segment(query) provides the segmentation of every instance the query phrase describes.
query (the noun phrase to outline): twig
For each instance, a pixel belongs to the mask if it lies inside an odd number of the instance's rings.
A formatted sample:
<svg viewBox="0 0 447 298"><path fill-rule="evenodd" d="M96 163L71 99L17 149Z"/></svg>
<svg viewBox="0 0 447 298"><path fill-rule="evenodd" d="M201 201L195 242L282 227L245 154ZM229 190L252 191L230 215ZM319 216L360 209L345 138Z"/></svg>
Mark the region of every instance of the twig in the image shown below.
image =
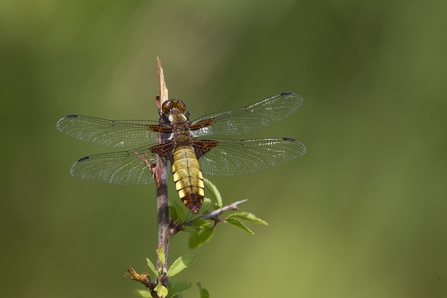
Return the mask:
<svg viewBox="0 0 447 298"><path fill-rule="evenodd" d="M168 100L168 91L164 78L164 74L161 61L157 56L157 61L158 71L157 71L159 79L159 89L160 93L158 97L159 102L157 102L158 108L159 106L159 111L161 111L161 108L164 102Z"/></svg>
<svg viewBox="0 0 447 298"><path fill-rule="evenodd" d="M157 206L158 236L158 248L163 248L166 258L166 262L164 263L165 271L167 273L168 266L169 246L172 233L169 226L170 220L169 220L168 197L168 181L167 160L158 155L154 172L156 186ZM168 90L164 78L163 70L159 59L157 56L158 67L159 87L160 85L159 95L156 100L159 109L160 123L162 120L162 106L164 102L168 100ZM167 141L164 137L162 133L159 133L158 140L158 144L161 144ZM163 265L157 256L157 268L160 269Z"/></svg>
<svg viewBox="0 0 447 298"><path fill-rule="evenodd" d="M248 199L244 199L246 200L237 201L229 205L222 207L211 212L199 218L206 220L207 219L212 219L216 218L221 214L226 211L233 210L239 210L238 205L239 205L248 201Z"/></svg>
<svg viewBox="0 0 447 298"><path fill-rule="evenodd" d="M215 221L216 223L219 221L218 216L224 212L226 211L233 210L239 210L238 205L239 205L248 201L248 199L243 200L237 201L229 205L225 206L222 207L202 216L192 220L183 224L185 226L190 226L196 220L200 218L205 220L207 219L211 219Z"/></svg>

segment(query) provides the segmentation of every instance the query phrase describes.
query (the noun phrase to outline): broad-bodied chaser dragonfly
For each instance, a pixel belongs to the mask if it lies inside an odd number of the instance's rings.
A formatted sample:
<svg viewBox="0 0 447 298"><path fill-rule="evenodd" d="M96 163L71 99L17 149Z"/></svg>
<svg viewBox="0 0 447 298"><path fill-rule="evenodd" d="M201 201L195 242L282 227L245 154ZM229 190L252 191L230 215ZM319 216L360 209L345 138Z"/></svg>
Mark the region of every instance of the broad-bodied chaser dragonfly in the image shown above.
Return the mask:
<svg viewBox="0 0 447 298"><path fill-rule="evenodd" d="M165 102L162 107L161 121L139 120L110 120L78 115L69 115L57 121L57 128L62 132L79 140L106 147L138 147L131 150L86 156L76 161L71 168L70 172L73 176L94 181L125 185L137 185L153 183L152 166L155 162L156 156L160 155L170 161L175 185L180 198L186 207L194 214L199 213L204 197L204 186L202 173L214 176L231 176L248 174L287 162L305 153L306 149L302 143L292 138L274 138L239 140L213 138L215 136L241 135L257 131L273 124L285 118L301 106L303 99L299 94L287 92L279 94L247 106L226 111L210 114L191 122L185 105L182 101L173 99ZM158 133L164 134L166 142L158 144Z"/></svg>

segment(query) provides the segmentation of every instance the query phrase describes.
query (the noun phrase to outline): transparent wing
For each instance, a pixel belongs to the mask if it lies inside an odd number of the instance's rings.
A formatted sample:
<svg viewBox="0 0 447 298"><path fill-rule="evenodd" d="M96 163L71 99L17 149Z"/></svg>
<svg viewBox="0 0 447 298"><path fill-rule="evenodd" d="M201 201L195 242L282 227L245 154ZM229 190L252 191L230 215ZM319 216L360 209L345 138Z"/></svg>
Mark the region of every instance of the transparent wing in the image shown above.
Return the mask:
<svg viewBox="0 0 447 298"><path fill-rule="evenodd" d="M218 135L222 136L227 135L240 135L249 133L260 130L277 122L280 121L292 113L301 106L303 99L299 94L289 92L287 93L282 93L247 106L231 110L210 114L195 120L192 124L212 118L215 119L210 126L201 128L192 132L196 137Z"/></svg>
<svg viewBox="0 0 447 298"><path fill-rule="evenodd" d="M111 120L79 115L69 115L57 121L57 128L62 132L70 136L79 140L91 143L96 145L108 147L126 147L141 146L152 142L156 142L158 135L157 133L150 130L148 125L158 125L158 122L146 120Z"/></svg>
<svg viewBox="0 0 447 298"><path fill-rule="evenodd" d="M149 150L150 146L146 146L127 151L115 152L93 155L84 157L75 162L71 168L70 172L73 176L84 179L100 182L124 185L139 185L153 183L152 173L149 165L155 162L156 155Z"/></svg>
<svg viewBox="0 0 447 298"><path fill-rule="evenodd" d="M199 160L201 168L204 174L215 176L231 176L242 175L252 173L271 167L285 163L304 154L306 150L305 146L297 140L290 138L271 138L269 139L235 140L226 140L220 139L212 140L218 142L217 146L213 148L203 156Z"/></svg>

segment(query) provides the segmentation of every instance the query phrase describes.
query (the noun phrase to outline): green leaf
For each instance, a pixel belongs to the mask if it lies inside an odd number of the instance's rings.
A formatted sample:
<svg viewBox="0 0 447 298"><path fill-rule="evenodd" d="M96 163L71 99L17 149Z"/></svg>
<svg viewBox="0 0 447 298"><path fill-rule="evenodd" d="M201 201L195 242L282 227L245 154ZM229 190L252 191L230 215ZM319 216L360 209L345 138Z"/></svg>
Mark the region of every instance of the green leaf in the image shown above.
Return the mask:
<svg viewBox="0 0 447 298"><path fill-rule="evenodd" d="M193 226L184 226L182 230L184 232L195 234L199 233L198 232L198 228Z"/></svg>
<svg viewBox="0 0 447 298"><path fill-rule="evenodd" d="M203 201L203 203L201 209L200 208L200 213L204 213L210 206L211 205L211 201L210 199L205 197Z"/></svg>
<svg viewBox="0 0 447 298"><path fill-rule="evenodd" d="M209 298L210 296L208 290L207 290L204 288L202 288L200 283L197 283L198 288L199 286L200 298Z"/></svg>
<svg viewBox="0 0 447 298"><path fill-rule="evenodd" d="M225 221L228 223L233 225L237 227L250 234L254 234L250 229L237 219L231 218L227 218Z"/></svg>
<svg viewBox="0 0 447 298"><path fill-rule="evenodd" d="M166 297L168 294L168 289L161 284L161 282L159 282L154 289L157 293L158 296L161 297Z"/></svg>
<svg viewBox="0 0 447 298"><path fill-rule="evenodd" d="M175 260L168 270L168 276L172 277L174 276L192 264L196 261L196 257L191 255L184 255L186 256L182 256Z"/></svg>
<svg viewBox="0 0 447 298"><path fill-rule="evenodd" d="M171 285L168 290L169 291L168 294L167 298L170 298L175 296L175 295L180 293L192 287L192 285L190 282L184 281L179 281L181 282L176 282Z"/></svg>
<svg viewBox="0 0 447 298"><path fill-rule="evenodd" d="M190 236L188 245L190 249L196 248L201 246L206 243L213 237L214 233L214 229L212 229L208 224L207 226L203 226L200 231L196 234L191 234Z"/></svg>
<svg viewBox="0 0 447 298"><path fill-rule="evenodd" d="M173 222L178 221L178 217L177 212L175 207L171 205L168 206L169 212L169 216L170 218Z"/></svg>
<svg viewBox="0 0 447 298"><path fill-rule="evenodd" d="M192 224L192 226L197 227L195 228L200 227L206 226L211 224L207 221L203 219L199 218L200 219L196 219Z"/></svg>
<svg viewBox="0 0 447 298"><path fill-rule="evenodd" d="M183 227L183 231L195 234L198 234L201 229L201 227L206 226L211 224L207 221L203 219L198 218L192 222L191 226L185 226Z"/></svg>
<svg viewBox="0 0 447 298"><path fill-rule="evenodd" d="M188 211L188 212L185 213L185 222L189 222L193 221L196 217L197 218L198 215L196 214L194 214Z"/></svg>
<svg viewBox="0 0 447 298"><path fill-rule="evenodd" d="M166 260L165 255L163 248L160 248L156 250L158 256L162 265L163 268L165 265Z"/></svg>
<svg viewBox="0 0 447 298"><path fill-rule="evenodd" d="M159 274L157 270L156 270L154 265L149 258L146 258L148 266L155 275L157 279L158 277L159 279Z"/></svg>
<svg viewBox="0 0 447 298"><path fill-rule="evenodd" d="M151 294L150 291L146 290L135 290L134 292L138 295L143 298L151 298Z"/></svg>
<svg viewBox="0 0 447 298"><path fill-rule="evenodd" d="M234 213L228 216L227 219L241 219L245 220L259 224L268 225L268 223L261 219L257 217L253 214L248 212L236 212L238 213Z"/></svg>
<svg viewBox="0 0 447 298"><path fill-rule="evenodd" d="M181 222L185 222L186 220L186 209L183 204L180 200L175 200L173 205L169 206L172 207L174 209L177 217L177 220Z"/></svg>
<svg viewBox="0 0 447 298"><path fill-rule="evenodd" d="M204 183L206 188L210 193L212 197L216 203L216 204L220 209L223 205L223 201L221 196L220 193L215 185L208 180L209 179L204 178Z"/></svg>

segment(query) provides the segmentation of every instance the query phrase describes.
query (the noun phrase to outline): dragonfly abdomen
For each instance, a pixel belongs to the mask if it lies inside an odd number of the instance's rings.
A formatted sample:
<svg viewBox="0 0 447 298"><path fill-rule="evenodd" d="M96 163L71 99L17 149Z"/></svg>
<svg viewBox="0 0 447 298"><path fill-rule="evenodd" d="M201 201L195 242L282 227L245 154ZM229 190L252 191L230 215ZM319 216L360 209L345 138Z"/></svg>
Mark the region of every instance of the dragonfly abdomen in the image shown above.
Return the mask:
<svg viewBox="0 0 447 298"><path fill-rule="evenodd" d="M184 204L193 214L197 214L199 211L203 202L204 194L204 184L202 175L197 157L192 146L186 145L176 147L173 153L172 164L172 170L174 182L180 198Z"/></svg>

